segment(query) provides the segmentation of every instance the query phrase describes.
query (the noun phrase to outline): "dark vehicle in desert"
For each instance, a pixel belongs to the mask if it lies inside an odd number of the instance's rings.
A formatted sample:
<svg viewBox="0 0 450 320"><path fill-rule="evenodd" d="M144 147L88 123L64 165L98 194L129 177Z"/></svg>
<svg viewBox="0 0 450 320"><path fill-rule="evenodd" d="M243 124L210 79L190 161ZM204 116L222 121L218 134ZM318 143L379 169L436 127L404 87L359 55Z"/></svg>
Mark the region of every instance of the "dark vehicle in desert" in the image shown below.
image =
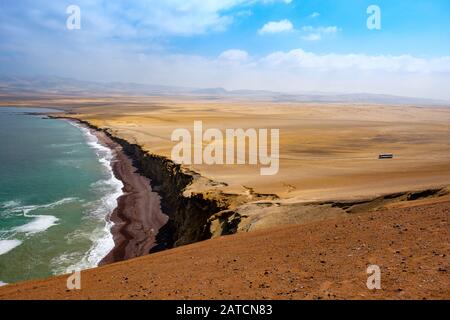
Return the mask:
<svg viewBox="0 0 450 320"><path fill-rule="evenodd" d="M394 157L394 155L390 153L384 153L379 155L379 159L393 159Z"/></svg>

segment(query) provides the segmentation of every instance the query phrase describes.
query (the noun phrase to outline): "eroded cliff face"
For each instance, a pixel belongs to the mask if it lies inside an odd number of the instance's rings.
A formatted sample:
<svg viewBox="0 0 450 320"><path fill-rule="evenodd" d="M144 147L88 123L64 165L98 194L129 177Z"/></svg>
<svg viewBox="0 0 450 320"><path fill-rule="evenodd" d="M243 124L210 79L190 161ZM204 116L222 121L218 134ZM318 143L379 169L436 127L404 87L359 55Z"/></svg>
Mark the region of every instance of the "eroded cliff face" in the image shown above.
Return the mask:
<svg viewBox="0 0 450 320"><path fill-rule="evenodd" d="M151 253L208 239L214 236L235 233L236 229L223 220L219 225L212 223L216 214L229 209L234 196L224 194L218 191L208 191L199 193L193 192L186 192L187 187L191 185L195 180L205 179L196 173L185 169L167 158L149 153L137 145L115 136L108 131L94 126L87 121L77 120L90 128L104 132L114 141L121 146L125 154L133 160L133 165L138 169L139 173L151 180L152 190L160 195L162 211L169 216L169 222L160 229L156 237L157 245L149 251ZM233 225L235 222L230 221Z"/></svg>
<svg viewBox="0 0 450 320"><path fill-rule="evenodd" d="M139 173L151 180L152 189L160 195L161 199L162 211L170 217L169 222L160 229L156 237L157 245L149 252L151 253L216 237L248 231L247 224L251 223L247 214L240 209L242 205L255 201L269 201L267 205L272 205L271 201L275 201L279 199L276 194L259 194L249 187L245 193L239 194L224 193L220 190L224 183L211 180L185 168L164 157L147 152L138 145L130 143L123 139L116 137L104 130L115 142L122 146L123 150L133 161L134 166L139 169ZM255 204L257 213L264 203Z"/></svg>
<svg viewBox="0 0 450 320"><path fill-rule="evenodd" d="M109 135L112 139L122 146L124 151L133 161L135 166L141 174L149 178L152 183L152 189L161 196L162 211L170 217L169 222L159 232L157 238L158 245L151 250L153 252L176 246L187 244L211 238L211 234L209 226L208 220L212 215L228 208L229 204L226 197L216 196L208 196L208 194L198 193L193 193L189 195L184 194L186 187L192 183L194 179L194 175L188 173L179 165L164 157L147 153L139 146L135 144L131 144L125 140Z"/></svg>

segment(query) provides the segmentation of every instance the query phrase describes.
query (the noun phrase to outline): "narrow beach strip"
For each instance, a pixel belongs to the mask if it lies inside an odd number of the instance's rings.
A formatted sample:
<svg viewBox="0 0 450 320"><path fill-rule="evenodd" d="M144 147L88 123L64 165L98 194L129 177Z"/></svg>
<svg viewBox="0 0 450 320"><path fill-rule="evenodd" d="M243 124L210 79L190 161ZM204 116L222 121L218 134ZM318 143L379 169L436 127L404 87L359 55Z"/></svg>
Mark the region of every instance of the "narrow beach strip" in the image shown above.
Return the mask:
<svg viewBox="0 0 450 320"><path fill-rule="evenodd" d="M122 147L111 139L103 132L89 128L92 134L96 136L100 144L112 150L114 157L111 163L114 174L123 184L123 195L117 199L117 206L110 216L110 220L113 224L110 229L114 240L114 247L102 260L99 265L103 265L142 256L148 254L152 248L156 245L156 236L160 228L166 224L169 218L161 210L161 202L160 197L157 193L152 191L151 185L151 181L137 172L138 170L133 166L133 162L123 151Z"/></svg>

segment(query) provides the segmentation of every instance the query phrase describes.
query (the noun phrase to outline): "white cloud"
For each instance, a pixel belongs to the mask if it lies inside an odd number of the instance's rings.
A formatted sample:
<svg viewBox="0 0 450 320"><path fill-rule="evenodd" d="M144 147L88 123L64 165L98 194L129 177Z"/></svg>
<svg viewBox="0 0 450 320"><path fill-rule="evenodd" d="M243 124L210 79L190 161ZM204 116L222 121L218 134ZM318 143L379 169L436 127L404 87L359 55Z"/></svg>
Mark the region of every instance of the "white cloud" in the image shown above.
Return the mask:
<svg viewBox="0 0 450 320"><path fill-rule="evenodd" d="M260 29L258 31L259 34L272 34L276 33L292 31L293 29L293 25L289 20L285 19L284 20L278 21L272 21L267 23Z"/></svg>
<svg viewBox="0 0 450 320"><path fill-rule="evenodd" d="M322 27L324 26L317 27L309 26L305 26L301 28L301 30L304 35L301 36L302 39L308 41L316 41L321 40L323 36L328 35L336 34L339 30L339 28L335 26L330 26Z"/></svg>
<svg viewBox="0 0 450 320"><path fill-rule="evenodd" d="M193 87L223 87L227 89L258 89L288 92L309 91L352 92L365 92L427 97L431 98L450 99L450 92L447 87L450 82L450 56L437 58L427 59L406 55L391 56L387 55L343 54L318 54L300 49L275 52L263 57L253 57L246 52L238 49L224 51L217 59L191 55L156 54L140 55L115 51L101 51L81 56L70 51L54 53L47 65L42 65L40 70L36 70L35 65L31 66L36 74L40 71L59 74L66 72L65 76L100 81L113 81L134 82Z"/></svg>
<svg viewBox="0 0 450 320"><path fill-rule="evenodd" d="M249 17L253 15L253 12L250 10L243 10L236 13L237 18L238 17Z"/></svg>
<svg viewBox="0 0 450 320"><path fill-rule="evenodd" d="M319 32L325 34L329 34L336 33L338 30L339 29L335 26L319 27L306 26L302 27L302 30L308 32Z"/></svg>
<svg viewBox="0 0 450 320"><path fill-rule="evenodd" d="M287 4L291 3L291 0L163 0L134 0L132 6L124 6L123 15L127 19L126 23L133 22L137 22L135 28L141 29L158 34L179 35L188 35L201 34L212 31L223 31L234 21L235 17L246 17L241 13L249 13L248 8L258 3L269 4L279 2ZM114 5L103 4L103 7L114 7ZM233 11L235 8L242 9L238 11ZM111 2L106 0L101 0L101 2Z"/></svg>
<svg viewBox="0 0 450 320"><path fill-rule="evenodd" d="M318 41L322 39L320 38L322 38L320 33L311 33L309 34L301 37L301 38L306 41Z"/></svg>
<svg viewBox="0 0 450 320"><path fill-rule="evenodd" d="M286 52L281 51L272 53L261 59L259 63L267 66L285 68L311 69L317 71L338 71L342 70L357 71L397 72L408 73L417 73L450 72L450 57L444 57L432 59L428 59L419 58L409 55L401 55L397 56L385 55L345 54L317 54L300 49L297 49Z"/></svg>
<svg viewBox="0 0 450 320"><path fill-rule="evenodd" d="M128 37L132 36L141 38L165 35L179 35L186 36L226 30L238 16L242 19L251 14L251 7L257 4L269 5L275 3L281 3L290 4L291 0L163 0L134 0L130 3L122 1L99 0L95 1L85 0L77 0L76 4L81 8L82 16L82 26L85 37L87 32L106 35L111 37L124 36ZM44 23L55 29L60 29L61 12L65 13L66 3L57 1L43 0L34 5L32 0L24 0L19 5L23 7L22 11L26 18L42 26ZM2 11L0 15L3 19Z"/></svg>
<svg viewBox="0 0 450 320"><path fill-rule="evenodd" d="M319 17L320 15L320 13L316 12L314 12L308 16L309 18L314 19Z"/></svg>
<svg viewBox="0 0 450 320"><path fill-rule="evenodd" d="M235 62L244 62L248 60L249 56L247 52L242 50L236 49L231 49L226 51L225 51L220 54L219 57L220 60L223 60Z"/></svg>

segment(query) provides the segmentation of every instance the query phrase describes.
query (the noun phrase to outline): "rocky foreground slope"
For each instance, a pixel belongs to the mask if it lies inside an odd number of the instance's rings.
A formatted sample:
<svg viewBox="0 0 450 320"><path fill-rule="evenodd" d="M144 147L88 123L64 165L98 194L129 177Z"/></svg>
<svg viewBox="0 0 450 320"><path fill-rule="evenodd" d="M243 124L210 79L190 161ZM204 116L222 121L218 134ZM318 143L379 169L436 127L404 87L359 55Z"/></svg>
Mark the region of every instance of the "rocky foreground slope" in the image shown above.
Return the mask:
<svg viewBox="0 0 450 320"><path fill-rule="evenodd" d="M69 292L66 287L67 276L12 285L0 288L0 299L376 299L381 298L404 299L450 299L450 280L449 276L450 260L450 201L442 201L434 203L428 202L385 210L314 222L303 225L284 227L217 238L82 272L81 277L82 290ZM367 266L374 264L381 268L381 290L367 290Z"/></svg>

